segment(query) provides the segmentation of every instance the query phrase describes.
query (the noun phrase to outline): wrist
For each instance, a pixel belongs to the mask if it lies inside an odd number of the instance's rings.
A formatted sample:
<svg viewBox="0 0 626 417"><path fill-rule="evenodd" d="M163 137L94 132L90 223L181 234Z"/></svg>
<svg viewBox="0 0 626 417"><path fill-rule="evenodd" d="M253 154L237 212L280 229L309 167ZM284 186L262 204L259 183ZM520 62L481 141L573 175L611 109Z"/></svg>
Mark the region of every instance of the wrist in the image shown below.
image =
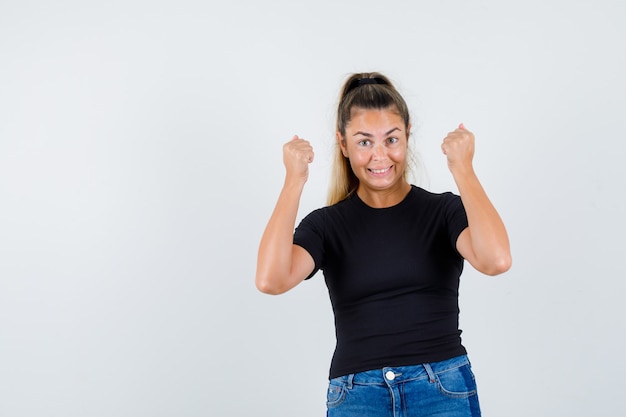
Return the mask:
<svg viewBox="0 0 626 417"><path fill-rule="evenodd" d="M306 177L302 177L294 176L287 175L285 178L283 188L289 190L300 191L303 189L307 179Z"/></svg>
<svg viewBox="0 0 626 417"><path fill-rule="evenodd" d="M468 178L477 177L472 165L467 166L455 165L449 165L449 169L455 181L463 180Z"/></svg>

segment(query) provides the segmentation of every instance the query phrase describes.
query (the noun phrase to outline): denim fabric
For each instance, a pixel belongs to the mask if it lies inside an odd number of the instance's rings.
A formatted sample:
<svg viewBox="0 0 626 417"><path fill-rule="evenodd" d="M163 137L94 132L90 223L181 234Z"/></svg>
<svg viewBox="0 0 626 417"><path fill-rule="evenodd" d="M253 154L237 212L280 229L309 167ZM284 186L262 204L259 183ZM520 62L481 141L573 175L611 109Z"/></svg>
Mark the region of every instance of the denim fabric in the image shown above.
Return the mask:
<svg viewBox="0 0 626 417"><path fill-rule="evenodd" d="M327 395L327 417L423 417L427 416L454 417L475 417L481 415L474 376L467 356L463 355L446 361L412 366L386 368L347 375L330 380Z"/></svg>

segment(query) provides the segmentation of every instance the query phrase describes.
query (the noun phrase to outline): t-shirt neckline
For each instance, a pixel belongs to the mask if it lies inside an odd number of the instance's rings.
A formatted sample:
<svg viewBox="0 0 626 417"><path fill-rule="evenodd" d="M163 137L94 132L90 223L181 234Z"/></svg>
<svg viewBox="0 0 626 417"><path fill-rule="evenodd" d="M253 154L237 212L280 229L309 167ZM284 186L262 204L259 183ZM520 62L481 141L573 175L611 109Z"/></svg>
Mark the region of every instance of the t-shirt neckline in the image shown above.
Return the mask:
<svg viewBox="0 0 626 417"><path fill-rule="evenodd" d="M364 202L358 195L356 191L353 193L352 197L357 204L363 207L372 211L386 211L395 209L400 207L406 204L410 197L415 191L416 188L412 183L409 191L406 195L401 201L394 205L387 207L381 207L379 208L373 207Z"/></svg>

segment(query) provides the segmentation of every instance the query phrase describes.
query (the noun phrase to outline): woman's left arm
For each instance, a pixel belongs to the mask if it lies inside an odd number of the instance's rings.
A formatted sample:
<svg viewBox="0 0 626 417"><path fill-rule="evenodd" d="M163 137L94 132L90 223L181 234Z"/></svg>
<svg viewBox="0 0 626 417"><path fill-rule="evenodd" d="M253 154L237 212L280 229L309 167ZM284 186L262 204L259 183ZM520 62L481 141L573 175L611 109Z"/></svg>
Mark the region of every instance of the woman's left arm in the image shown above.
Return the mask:
<svg viewBox="0 0 626 417"><path fill-rule="evenodd" d="M445 137L442 144L442 151L446 155L449 168L457 185L464 206L466 211L469 225L459 236L457 240L457 251L477 270L488 275L497 275L507 271L512 264L509 241L506 229L498 213L485 192L474 171L472 162L474 153L474 135L461 124L458 128Z"/></svg>

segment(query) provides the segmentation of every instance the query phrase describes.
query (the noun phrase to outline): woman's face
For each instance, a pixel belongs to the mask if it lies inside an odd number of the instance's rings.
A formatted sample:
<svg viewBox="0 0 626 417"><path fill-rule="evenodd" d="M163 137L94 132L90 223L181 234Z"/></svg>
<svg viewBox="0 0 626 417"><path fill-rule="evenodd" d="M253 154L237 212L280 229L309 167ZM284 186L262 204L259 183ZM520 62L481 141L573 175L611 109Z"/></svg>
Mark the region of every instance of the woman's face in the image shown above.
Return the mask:
<svg viewBox="0 0 626 417"><path fill-rule="evenodd" d="M337 136L343 155L349 159L352 170L359 180L359 187L358 192L394 191L399 189L406 184L404 177L407 153L409 131L405 127L403 119L392 109L368 109L354 108L352 112L352 116L345 130L345 138L338 132Z"/></svg>

